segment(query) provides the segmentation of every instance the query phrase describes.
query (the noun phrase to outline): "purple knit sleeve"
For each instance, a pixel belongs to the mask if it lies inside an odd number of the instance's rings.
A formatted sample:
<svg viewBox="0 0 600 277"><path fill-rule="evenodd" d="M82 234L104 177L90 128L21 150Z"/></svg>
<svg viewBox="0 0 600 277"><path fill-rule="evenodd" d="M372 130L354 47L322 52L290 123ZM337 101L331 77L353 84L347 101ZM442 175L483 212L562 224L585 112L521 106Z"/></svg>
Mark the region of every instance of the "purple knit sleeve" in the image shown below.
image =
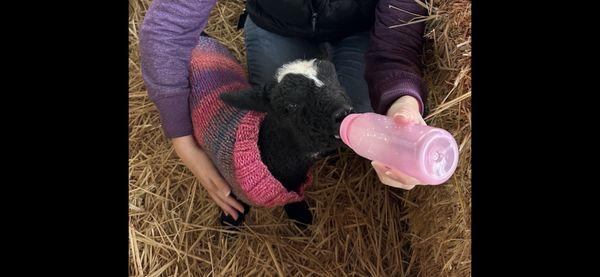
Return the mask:
<svg viewBox="0 0 600 277"><path fill-rule="evenodd" d="M173 138L192 134L192 127L188 99L189 92L188 67L192 49L196 46L200 35L206 24L211 10L217 0L154 0L146 14L140 30L140 52L142 75L148 91L149 97L155 104L159 112L166 137Z"/></svg>
<svg viewBox="0 0 600 277"><path fill-rule="evenodd" d="M426 15L426 11L414 0L380 0L377 5L375 13L375 21L371 36L371 43L365 56L366 62L366 68L365 77L368 83L371 102L374 111L381 114L385 114L390 105L401 96L410 95L419 100L420 112L423 113L427 94L427 89L421 77L419 56L422 52L424 22L410 24L392 28L390 26L398 25L416 20L418 15Z"/></svg>

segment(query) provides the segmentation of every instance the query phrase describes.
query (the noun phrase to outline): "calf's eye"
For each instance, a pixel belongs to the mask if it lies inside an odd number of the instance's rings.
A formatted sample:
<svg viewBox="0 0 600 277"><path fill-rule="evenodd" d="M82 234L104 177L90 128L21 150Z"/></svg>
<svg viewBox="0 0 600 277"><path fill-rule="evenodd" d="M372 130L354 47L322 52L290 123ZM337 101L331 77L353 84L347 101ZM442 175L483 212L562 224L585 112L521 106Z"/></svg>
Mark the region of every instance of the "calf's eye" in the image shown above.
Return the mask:
<svg viewBox="0 0 600 277"><path fill-rule="evenodd" d="M286 105L285 104L284 111L286 113L291 113L296 111L299 107L299 106L300 105L291 103Z"/></svg>

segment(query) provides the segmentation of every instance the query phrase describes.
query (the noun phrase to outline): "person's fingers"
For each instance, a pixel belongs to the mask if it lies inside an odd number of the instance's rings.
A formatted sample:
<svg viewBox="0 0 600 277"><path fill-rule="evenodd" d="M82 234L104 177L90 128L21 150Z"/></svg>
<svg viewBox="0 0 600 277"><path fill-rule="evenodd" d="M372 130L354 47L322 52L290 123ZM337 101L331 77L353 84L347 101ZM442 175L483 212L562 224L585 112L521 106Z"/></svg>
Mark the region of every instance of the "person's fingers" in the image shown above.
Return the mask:
<svg viewBox="0 0 600 277"><path fill-rule="evenodd" d="M208 179L207 183L210 184L205 187L207 190L209 195L215 202L223 211L226 215L232 215L236 220L237 218L237 213L235 210L235 208L230 205L223 200L221 195L216 186L214 183L209 180Z"/></svg>
<svg viewBox="0 0 600 277"><path fill-rule="evenodd" d="M385 172L386 176L387 176L395 180L407 185L418 185L422 183L418 180L402 172L395 170L391 169Z"/></svg>
<svg viewBox="0 0 600 277"><path fill-rule="evenodd" d="M225 202L234 208L238 211L243 214L245 210L242 204L230 195L229 195L222 198L224 202Z"/></svg>
<svg viewBox="0 0 600 277"><path fill-rule="evenodd" d="M202 177L197 177L201 184L207 192L212 199L214 200L217 195L217 192L218 190L214 184L210 179L206 178L203 177L205 176L200 176Z"/></svg>
<svg viewBox="0 0 600 277"><path fill-rule="evenodd" d="M388 170L384 172L384 175L391 179L395 181L404 184L409 185L412 183L409 183L407 179L402 176L398 176L394 174L393 174L391 170Z"/></svg>
<svg viewBox="0 0 600 277"><path fill-rule="evenodd" d="M398 176L394 176L391 172L392 171L386 171L385 173L385 177L382 178L386 181L386 184L395 187L402 188L408 190L409 190L413 188L418 184L412 183L410 183L405 180L401 178L398 178Z"/></svg>
<svg viewBox="0 0 600 277"><path fill-rule="evenodd" d="M244 209L240 202L235 199L230 195L231 191L230 187L221 176L214 176L211 180L214 185L216 189L215 193L218 194L221 200L234 208L242 213L244 213Z"/></svg>
<svg viewBox="0 0 600 277"><path fill-rule="evenodd" d="M401 124L406 124L410 123L422 125L427 125L423 118L419 112L406 107L398 103L395 107L394 104L390 109L388 113L396 123Z"/></svg>
<svg viewBox="0 0 600 277"><path fill-rule="evenodd" d="M398 124L404 125L405 124L421 124L426 125L421 115L419 114L404 108L402 108L395 112L394 112L392 117L394 122Z"/></svg>
<svg viewBox="0 0 600 277"><path fill-rule="evenodd" d="M396 180L394 180L385 174L389 171L389 168L386 166L378 162L374 161L371 163L375 170L379 178L379 179L382 183L390 186L403 188L406 186L402 183Z"/></svg>
<svg viewBox="0 0 600 277"><path fill-rule="evenodd" d="M385 172L391 170L389 167L384 164L380 163L376 161L371 162L371 163L374 168L376 172L380 177L385 176Z"/></svg>
<svg viewBox="0 0 600 277"><path fill-rule="evenodd" d="M209 179L211 180L215 187L217 191L224 193L222 194L227 194L230 192L230 188L229 186L223 178L217 173L219 172L215 172L215 174L211 174L209 175Z"/></svg>
<svg viewBox="0 0 600 277"><path fill-rule="evenodd" d="M375 161L371 163L374 168L381 182L387 185L404 189L409 190L420 184L418 180L401 172L391 169L383 164Z"/></svg>
<svg viewBox="0 0 600 277"><path fill-rule="evenodd" d="M402 183L402 182L391 178L391 177L384 173L385 174L378 175L380 179L380 181L386 185L407 190L413 189L415 185L411 185Z"/></svg>
<svg viewBox="0 0 600 277"><path fill-rule="evenodd" d="M242 205L233 198L229 196L231 189L219 173L217 169L206 153L199 148L195 143L193 137L189 136L181 139L174 139L173 142L176 151L184 163L192 172L197 179L207 192L212 199L223 211L226 215L230 215L237 220L238 216L237 209L243 213L244 209Z"/></svg>
<svg viewBox="0 0 600 277"><path fill-rule="evenodd" d="M382 173L389 169L388 167L383 164L376 161L372 161L371 164L373 166L377 173L382 172Z"/></svg>
<svg viewBox="0 0 600 277"><path fill-rule="evenodd" d="M399 124L403 124L414 123L414 120L410 113L405 111L397 111L393 116L394 123L395 122Z"/></svg>
<svg viewBox="0 0 600 277"><path fill-rule="evenodd" d="M236 210L231 206L224 202L219 196L214 194L215 193L209 193L209 194L215 203L227 214L231 215L236 221L238 217L238 214Z"/></svg>

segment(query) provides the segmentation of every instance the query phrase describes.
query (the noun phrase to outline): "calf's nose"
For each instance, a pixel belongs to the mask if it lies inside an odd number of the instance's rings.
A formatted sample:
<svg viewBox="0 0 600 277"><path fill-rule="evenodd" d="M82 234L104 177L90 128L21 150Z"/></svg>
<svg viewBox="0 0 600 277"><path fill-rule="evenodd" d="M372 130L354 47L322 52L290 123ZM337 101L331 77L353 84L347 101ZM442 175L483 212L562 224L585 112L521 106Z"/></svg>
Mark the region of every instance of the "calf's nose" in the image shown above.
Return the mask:
<svg viewBox="0 0 600 277"><path fill-rule="evenodd" d="M345 106L337 110L333 113L333 119L335 123L341 123L344 118L353 111L353 108L349 106Z"/></svg>

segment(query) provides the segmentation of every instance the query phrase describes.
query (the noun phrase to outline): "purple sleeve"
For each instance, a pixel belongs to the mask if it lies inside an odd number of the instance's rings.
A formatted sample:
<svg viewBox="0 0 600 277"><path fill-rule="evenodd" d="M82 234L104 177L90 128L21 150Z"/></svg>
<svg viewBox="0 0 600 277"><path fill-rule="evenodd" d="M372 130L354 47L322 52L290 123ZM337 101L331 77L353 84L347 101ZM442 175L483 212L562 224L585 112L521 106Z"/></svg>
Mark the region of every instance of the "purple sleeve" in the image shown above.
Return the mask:
<svg viewBox="0 0 600 277"><path fill-rule="evenodd" d="M365 56L366 70L365 77L368 83L371 102L374 111L381 114L385 114L390 105L401 96L408 95L414 96L418 100L421 114L423 112L427 94L427 89L421 77L420 60L422 49L424 26L423 22L392 28L390 26L398 25L414 20L417 15L426 15L426 10L414 0L380 0L377 5L375 13L375 21L371 36L371 42Z"/></svg>
<svg viewBox="0 0 600 277"><path fill-rule="evenodd" d="M192 134L192 127L188 101L189 90L188 69L191 52L198 42L200 35L208 20L211 9L215 4L216 0L154 0L146 14L140 30L140 52L142 75L148 91L149 97L155 104L159 112L166 137L173 138Z"/></svg>

